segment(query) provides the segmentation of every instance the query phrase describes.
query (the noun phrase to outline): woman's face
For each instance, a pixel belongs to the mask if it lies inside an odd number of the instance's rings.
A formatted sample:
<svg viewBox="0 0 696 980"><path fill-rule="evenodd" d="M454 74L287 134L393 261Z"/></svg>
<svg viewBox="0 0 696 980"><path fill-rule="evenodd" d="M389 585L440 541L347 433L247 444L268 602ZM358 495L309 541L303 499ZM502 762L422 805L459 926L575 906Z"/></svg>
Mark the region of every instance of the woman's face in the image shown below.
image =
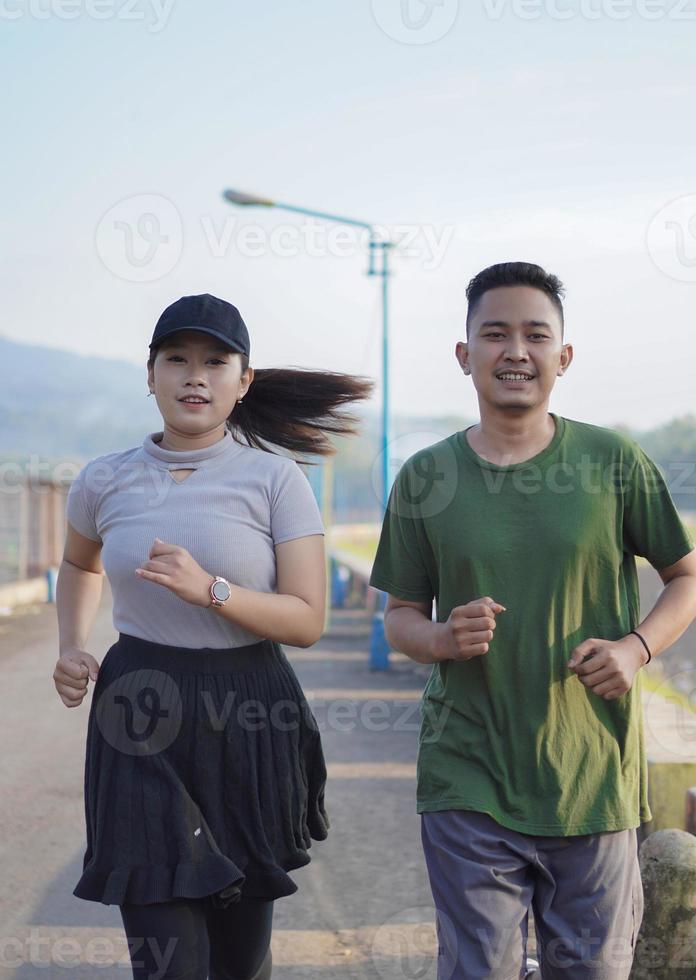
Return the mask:
<svg viewBox="0 0 696 980"><path fill-rule="evenodd" d="M201 434L224 424L237 402L247 391L253 378L253 369L249 367L243 375L241 369L241 356L210 335L198 331L180 330L160 345L153 364L148 373L148 385L156 396L158 407L168 428L192 434ZM205 401L193 403L184 399L199 396Z"/></svg>

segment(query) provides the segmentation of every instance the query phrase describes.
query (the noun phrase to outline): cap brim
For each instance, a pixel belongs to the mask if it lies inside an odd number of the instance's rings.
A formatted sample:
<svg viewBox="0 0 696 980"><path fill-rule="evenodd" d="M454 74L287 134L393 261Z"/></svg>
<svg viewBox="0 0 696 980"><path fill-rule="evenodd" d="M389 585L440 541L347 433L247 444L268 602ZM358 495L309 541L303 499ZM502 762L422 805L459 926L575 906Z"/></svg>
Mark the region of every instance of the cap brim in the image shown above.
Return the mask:
<svg viewBox="0 0 696 980"><path fill-rule="evenodd" d="M197 325L190 325L177 327L161 335L157 340L150 343L149 347L160 344L163 341L173 335L184 330L191 330L204 333L214 337L219 340L227 347L236 352L246 354L247 352L240 346L215 329Z"/></svg>

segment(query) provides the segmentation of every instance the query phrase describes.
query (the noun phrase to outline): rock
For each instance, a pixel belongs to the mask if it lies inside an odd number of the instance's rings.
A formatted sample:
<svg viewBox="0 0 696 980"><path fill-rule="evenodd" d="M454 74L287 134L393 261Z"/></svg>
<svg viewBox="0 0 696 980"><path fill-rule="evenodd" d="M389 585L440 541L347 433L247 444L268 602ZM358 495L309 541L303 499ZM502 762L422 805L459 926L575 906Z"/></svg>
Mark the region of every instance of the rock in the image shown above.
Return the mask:
<svg viewBox="0 0 696 980"><path fill-rule="evenodd" d="M644 911L630 980L692 980L696 975L696 837L680 829L665 829L651 834L642 844L639 857L644 894Z"/></svg>

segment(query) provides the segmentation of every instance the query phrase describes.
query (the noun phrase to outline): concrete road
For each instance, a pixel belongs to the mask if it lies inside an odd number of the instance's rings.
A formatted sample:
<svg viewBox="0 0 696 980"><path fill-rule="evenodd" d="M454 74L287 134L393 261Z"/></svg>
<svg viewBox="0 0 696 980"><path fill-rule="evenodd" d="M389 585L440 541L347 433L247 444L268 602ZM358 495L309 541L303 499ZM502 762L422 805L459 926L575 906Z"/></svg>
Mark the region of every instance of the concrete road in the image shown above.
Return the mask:
<svg viewBox="0 0 696 980"><path fill-rule="evenodd" d="M371 674L365 665L369 626L363 613L339 613L324 639L310 651L286 648L320 724L330 776L326 804L333 825L327 841L313 843L311 865L293 873L299 892L276 903L273 949L276 976L293 980L435 977L434 910L423 863L415 803L415 768L419 698L428 671L397 654L389 674ZM3 691L0 822L3 831L0 850L0 977L15 980L62 978L114 980L131 976L118 908L76 899L71 892L81 872L85 843L82 787L86 725L92 687L80 708L66 709L54 689L52 674L57 654L57 629L53 607L38 606L26 614L0 620L0 675ZM89 648L99 662L116 636L110 622L110 596L107 585Z"/></svg>
<svg viewBox="0 0 696 980"><path fill-rule="evenodd" d="M312 864L292 874L300 891L277 902L273 943L275 976L289 980L403 980L410 977L435 980L434 909L423 862L415 800L415 766L418 726L418 701L429 670L399 655L393 655L393 671L374 674L367 669L368 621L359 611L335 613L328 633L313 650L286 649L319 721L330 775L326 801L332 825L328 840L312 845ZM92 686L80 709L66 709L54 689L52 674L57 654L57 626L53 606L37 606L20 615L0 619L0 676L3 699L0 768L0 979L32 980L60 978L122 980L131 976L118 908L79 900L71 892L81 873L85 842L82 787L86 725ZM107 583L89 648L99 662L117 635L111 626L111 599ZM695 668L693 628L665 657L666 673L689 672ZM646 611L659 590L659 579L651 569L641 570L641 587Z"/></svg>

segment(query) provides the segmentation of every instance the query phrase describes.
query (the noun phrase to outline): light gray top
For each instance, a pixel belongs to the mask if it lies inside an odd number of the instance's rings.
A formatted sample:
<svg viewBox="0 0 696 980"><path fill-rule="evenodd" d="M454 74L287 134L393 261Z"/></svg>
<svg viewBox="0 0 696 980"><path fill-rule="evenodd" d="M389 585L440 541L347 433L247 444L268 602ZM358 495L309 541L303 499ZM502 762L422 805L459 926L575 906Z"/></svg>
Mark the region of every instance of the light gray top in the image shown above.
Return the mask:
<svg viewBox="0 0 696 980"><path fill-rule="evenodd" d="M220 575L239 586L261 592L277 592L274 545L299 537L324 533L320 511L307 478L295 460L238 443L226 429L224 437L210 447L186 452L161 449L162 432L148 434L140 447L99 456L86 464L72 483L66 503L66 519L81 535L103 542L102 560L113 594L113 624L117 631L156 642L192 648L225 648L257 642L260 637L224 619L218 612L184 601L166 587L140 578L134 571L147 559L155 538L184 547L210 575ZM196 470L179 483L168 471L187 468Z"/></svg>

